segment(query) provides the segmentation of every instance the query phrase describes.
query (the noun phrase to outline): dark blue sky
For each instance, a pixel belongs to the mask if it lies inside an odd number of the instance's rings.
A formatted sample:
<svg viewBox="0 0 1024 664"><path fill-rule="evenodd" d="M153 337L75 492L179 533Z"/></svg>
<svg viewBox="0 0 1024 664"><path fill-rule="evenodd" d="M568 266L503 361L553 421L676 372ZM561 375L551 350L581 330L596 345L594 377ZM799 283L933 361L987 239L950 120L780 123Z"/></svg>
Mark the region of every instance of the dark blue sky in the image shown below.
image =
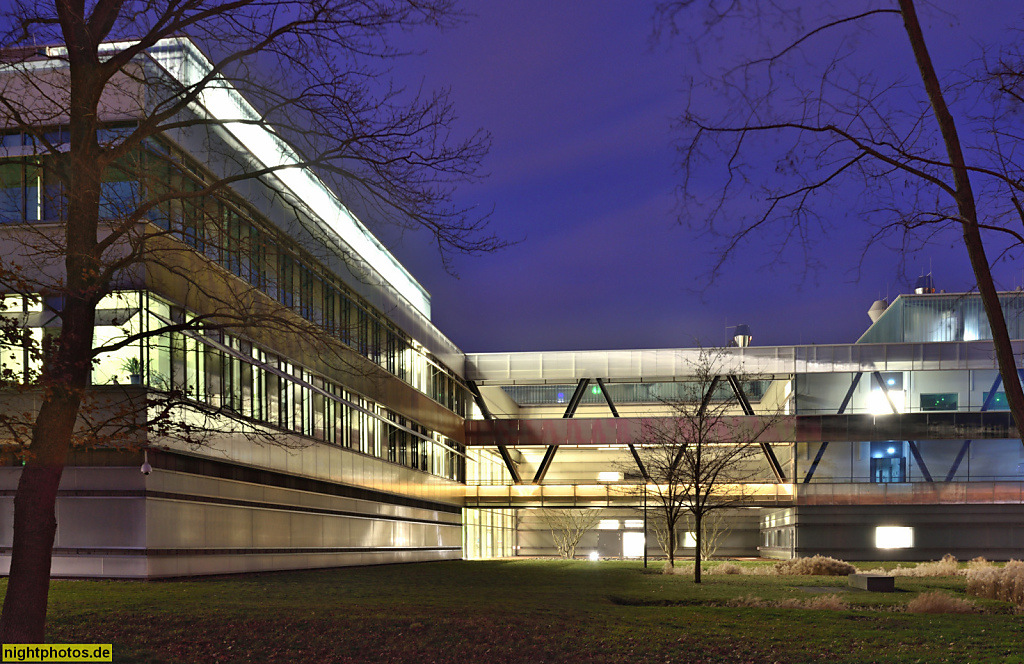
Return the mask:
<svg viewBox="0 0 1024 664"><path fill-rule="evenodd" d="M644 2L601 0L578 2L465 0L462 5L471 15L464 26L442 33L415 35L408 44L424 53L400 61L395 75L410 86L450 87L462 128L485 127L494 137L486 182L459 191L458 203L494 211L492 227L500 236L523 241L494 255L455 258L458 280L446 274L425 239L414 233L385 240L433 296L433 321L466 352L666 347L724 343L727 325L750 324L756 344L852 342L870 323L865 312L875 298L907 291L917 273L933 269L937 287L953 292L973 287L965 252L956 245L956 233L943 234L929 249L907 259L903 274L898 254L879 246L860 260L867 233L849 220L825 232L815 250L822 267L808 274L798 252L787 252L781 261L766 249L770 235L745 245L720 280L707 284L712 244L678 222L673 120L683 106L684 73L695 70L687 49L664 42L651 44L652 5ZM1019 16L1010 2L981 3L971 16L938 15L925 17L931 49L939 67L964 67L970 39L984 40ZM909 59L895 21L888 20L894 31L862 36L877 67ZM1022 282L1018 269L1001 270L1006 289Z"/></svg>

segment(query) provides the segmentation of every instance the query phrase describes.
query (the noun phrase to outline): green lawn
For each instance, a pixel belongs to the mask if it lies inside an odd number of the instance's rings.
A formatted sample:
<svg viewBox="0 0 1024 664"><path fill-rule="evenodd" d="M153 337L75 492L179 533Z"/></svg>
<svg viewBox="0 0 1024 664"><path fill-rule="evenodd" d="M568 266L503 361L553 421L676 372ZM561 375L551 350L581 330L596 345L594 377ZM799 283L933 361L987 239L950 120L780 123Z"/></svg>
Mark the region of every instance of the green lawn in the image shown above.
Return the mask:
<svg viewBox="0 0 1024 664"><path fill-rule="evenodd" d="M437 563L270 574L203 580L154 582L56 581L52 585L48 640L57 643L113 642L116 662L908 662L1024 662L1024 618L1003 602L978 601L985 613L974 615L915 615L899 610L920 591L942 589L963 597L963 578L897 578L897 593L885 595L846 590L846 577L705 576L705 583L696 587L688 576L644 573L639 563L523 560ZM815 597L801 587L835 586L853 607L850 611L728 607L730 599L751 596L774 600Z"/></svg>

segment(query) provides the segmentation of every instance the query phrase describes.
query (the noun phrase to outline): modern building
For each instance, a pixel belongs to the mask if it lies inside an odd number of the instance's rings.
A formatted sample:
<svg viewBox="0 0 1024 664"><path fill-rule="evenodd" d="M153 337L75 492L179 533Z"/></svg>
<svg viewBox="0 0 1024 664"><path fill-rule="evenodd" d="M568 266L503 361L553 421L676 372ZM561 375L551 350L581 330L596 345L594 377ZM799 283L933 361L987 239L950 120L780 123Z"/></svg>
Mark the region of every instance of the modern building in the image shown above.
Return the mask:
<svg viewBox="0 0 1024 664"><path fill-rule="evenodd" d="M173 199L148 211L136 237L148 254L124 275L97 311L97 343L111 346L93 365L91 397L99 410L153 399L146 416L167 415L160 424L74 452L59 490L53 574L135 578L555 553L543 508L601 509L601 526L583 540L579 553L615 556L644 554L643 469L637 462L645 421L671 418L670 403L690 394L700 349L464 354L430 322L430 296L311 169L288 167L263 177L240 180L219 196ZM751 347L749 330L738 330L737 346L721 350L709 399L728 399L738 420L773 414L779 419L724 526L721 554L785 557L822 553L849 558L1019 557L1024 551L1024 448L1008 414L978 298L921 292L872 309L878 318L858 342L846 345ZM283 165L298 157L280 137L240 119L256 115L238 91L223 85L216 96L199 98L190 112L216 122L168 131L132 152L121 175L104 184L101 209L113 221L163 186L187 192L253 163ZM8 125L0 149L0 253L28 257L31 241L59 228L62 197L51 159L31 134ZM106 104L110 141L140 120L160 90L195 82L210 66L190 41L162 41L136 63L145 76L131 77ZM29 277L29 292L6 294L3 313L37 340L60 325L59 274L42 268ZM9 563L14 492L20 471L15 465L0 468L0 571ZM28 344L0 349L4 374L25 381L37 367ZM45 50L19 63L16 74L53 79L63 75ZM1003 300L1014 338L1023 339L1021 294L1007 293ZM59 149L67 140L59 121L48 128L48 142ZM32 397L8 384L8 401ZM685 554L693 533L676 532ZM197 320L221 321L219 326L184 325Z"/></svg>
<svg viewBox="0 0 1024 664"><path fill-rule="evenodd" d="M288 165L299 158L279 136L246 119L259 116L226 81L192 104L181 123L130 152L101 189L101 214L110 225L168 191L121 244L146 255L120 275L116 290L99 302L95 343L111 347L92 366L92 417L153 397L147 412L119 413L120 436L107 430L90 448L74 451L59 489L53 574L72 576L148 577L462 558L463 488L486 464L464 448L464 421L472 401L463 379L464 356L430 321L430 296L310 168L283 168L258 178L242 178L217 195L189 196L210 182L240 174L251 165ZM10 125L1 133L0 254L28 265L45 265L46 239L59 236L62 199L54 161L69 140L64 126L47 127L48 149L31 133ZM188 40L170 38L150 49L102 101L107 141L114 143L163 99L207 74L211 64ZM36 341L59 325L61 269L51 266L28 272L27 292L6 294L2 316L25 327ZM52 48L17 56L1 73L9 95L26 81L44 81L58 90L66 73ZM21 471L16 464L0 468L0 567L9 561L14 490ZM3 369L14 379L29 379L37 364L27 344L2 348ZM9 382L8 399L25 398ZM167 417L142 430L143 418Z"/></svg>
<svg viewBox="0 0 1024 664"><path fill-rule="evenodd" d="M1024 554L1024 447L1008 412L986 318L977 295L921 292L872 307L877 319L855 344L728 348L720 351L718 391L729 391L739 417L779 414L780 424L766 442L760 473L751 475L744 500L729 510L720 554L784 557L824 554L853 560L938 558L947 553L966 558L1006 559ZM699 349L633 350L629 351L467 354L466 375L477 390L492 418L467 423L467 445L484 445L504 454L516 479L501 485L468 487L467 506L603 507L609 515L581 544L601 555L620 555L641 527L635 507L638 466L630 479L631 456L628 445L643 439L644 419L672 416L664 401L676 399L700 362ZM520 553L552 554L543 519L521 518ZM1022 338L1024 293L1004 293L1000 298L1014 339ZM680 544L692 552L693 535L680 531Z"/></svg>

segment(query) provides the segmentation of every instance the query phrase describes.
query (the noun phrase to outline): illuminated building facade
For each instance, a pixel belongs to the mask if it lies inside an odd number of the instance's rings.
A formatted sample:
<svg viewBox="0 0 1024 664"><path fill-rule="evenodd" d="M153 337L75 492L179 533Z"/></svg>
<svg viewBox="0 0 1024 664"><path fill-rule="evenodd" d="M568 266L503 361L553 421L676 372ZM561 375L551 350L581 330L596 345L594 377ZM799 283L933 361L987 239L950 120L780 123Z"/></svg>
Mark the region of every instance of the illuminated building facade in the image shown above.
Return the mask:
<svg viewBox="0 0 1024 664"><path fill-rule="evenodd" d="M685 396L701 351L693 349L464 354L430 322L430 296L335 195L307 168L287 167L299 158L281 138L251 121L257 114L231 86L221 86L198 99L193 112L215 121L198 129L184 125L139 145L103 186L101 208L108 222L121 218L161 188L182 193L148 210L138 225L150 254L124 273L97 310L96 344L118 346L98 356L91 375L94 395L138 400L173 391L193 405L173 412L202 435L199 442L149 429L116 450L102 447L74 452L60 487L53 569L55 575L137 578L553 553L550 530L537 508L585 507L602 510L600 524L580 545L580 555L643 556L642 470L635 463L644 420L670 416L666 403ZM766 445L738 508L729 510L719 554L785 557L820 553L848 558L1020 557L1024 549L1024 449L1008 414L981 304L975 296L927 292L872 308L878 319L856 344L820 346L749 347L749 330L737 331L737 346L722 350L719 377L707 398L734 398L736 418L779 413L785 426ZM0 147L0 250L7 257L26 253L26 228L37 238L58 227L65 206L52 159L32 133L8 126ZM44 270L30 279L38 288L4 295L2 317L17 321L35 342L60 325L60 304ZM187 85L202 77L210 65L188 41L170 39L154 47L138 65L152 81ZM110 101L104 140L116 143L153 103L140 77ZM13 496L20 470L0 467L0 570L9 558ZM216 197L187 195L247 163L286 167L264 177L241 179ZM37 367L28 343L1 348L0 362L11 380L28 381ZM1009 293L1002 298L1014 339L1024 339L1021 294ZM21 62L18 75L60 76L47 57ZM163 328L209 317L232 325L161 332ZM59 149L68 141L60 124L46 128L47 142ZM692 532L677 532L683 555L693 548Z"/></svg>
<svg viewBox="0 0 1024 664"><path fill-rule="evenodd" d="M728 510L719 555L804 556L822 554L853 560L938 558L949 552L964 560L981 555L994 559L1019 558L1024 552L1024 448L1008 411L983 308L975 294L918 293L900 296L889 306L875 307L878 319L855 344L723 348L718 391L726 390L738 416L780 414L783 422L738 508ZM581 551L621 557L643 524L635 518L640 470L626 446L641 440L644 419L670 416L663 403L678 398L700 358L694 349L468 354L466 371L492 418L467 424L467 445L487 445L510 460L504 485L469 488L468 506L523 507L518 543L522 554L554 554L546 524L532 508L599 507L608 515L581 543ZM1013 339L1024 338L1024 294L1016 292L1000 296ZM684 553L693 551L693 532L676 533Z"/></svg>
<svg viewBox="0 0 1024 664"><path fill-rule="evenodd" d="M151 403L131 417L152 417L157 407L168 409L173 428L154 426L73 453L59 488L53 574L69 576L152 577L461 558L464 485L481 463L467 464L463 423L471 400L462 377L464 356L430 321L430 296L309 168L297 168L298 155L275 134L251 119L259 117L240 94L226 84L211 87L191 106L186 120L128 152L101 185L101 222L112 226L143 208L144 215L122 249L138 251L140 258L118 276L115 289L97 306L95 346L112 348L96 357L91 376L91 398L98 403ZM31 260L44 254L39 242L58 236L65 203L54 165L68 141L66 127L45 127L45 139L10 125L3 133L0 182L0 252ZM211 65L188 40L165 40L139 58L132 76L116 83L102 103L106 124L99 141L115 147L164 95L200 79ZM5 295L3 316L17 321L35 342L60 325L59 273L31 273L28 290ZM56 85L66 74L53 48L6 66L5 81L43 80ZM0 469L0 565L9 560L13 495L20 472L16 465ZM30 381L37 365L28 343L2 348L3 369L11 383ZM226 190L199 195L212 182L241 175L254 164L273 171L259 177L240 177ZM153 406L156 394L172 394L180 402Z"/></svg>

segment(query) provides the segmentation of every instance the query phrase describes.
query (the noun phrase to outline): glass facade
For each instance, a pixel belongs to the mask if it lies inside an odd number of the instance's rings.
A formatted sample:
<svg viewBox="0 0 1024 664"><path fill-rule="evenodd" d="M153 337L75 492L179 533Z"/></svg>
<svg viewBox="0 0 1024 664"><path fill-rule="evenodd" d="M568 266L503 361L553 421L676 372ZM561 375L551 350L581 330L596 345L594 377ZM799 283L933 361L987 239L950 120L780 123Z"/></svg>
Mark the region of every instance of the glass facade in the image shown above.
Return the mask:
<svg viewBox="0 0 1024 664"><path fill-rule="evenodd" d="M887 308L879 319L861 337L857 343L937 342L992 340L991 329L980 298L977 294L925 294L921 295L901 295ZM1024 339L1024 292L1000 293L1000 300L1009 331L1011 339Z"/></svg>
<svg viewBox="0 0 1024 664"><path fill-rule="evenodd" d="M265 220L255 210L227 188L201 194L210 185L211 176L186 154L161 141L152 140L107 170L101 191L100 216L105 219L116 219L139 213L163 230L321 328L400 379L465 418L471 397L456 375L340 280L317 260ZM65 196L57 172L59 156L27 156L0 161L0 223L57 220L66 213ZM31 151L34 137L10 132L2 136L3 145ZM101 142L117 142L126 129L113 127L102 132ZM64 138L55 130L51 140L59 144Z"/></svg>
<svg viewBox="0 0 1024 664"><path fill-rule="evenodd" d="M173 319L192 317L164 299L144 291L124 291L104 297L97 309L94 348L118 345L118 349L99 353L92 368L93 385L141 385L164 391L176 391L191 399L248 421L336 445L456 481L465 480L465 447L328 379L242 339L222 333L157 333ZM4 316L36 314L27 322L38 321L20 347L0 346L0 368L7 381L29 382L33 379L32 342L40 340L47 323L58 320L33 297L7 296ZM120 346L126 339L151 333L148 337Z"/></svg>
<svg viewBox="0 0 1024 664"><path fill-rule="evenodd" d="M999 372L994 370L932 370L895 372L863 373L841 373L797 374L794 381L795 389L792 405L794 412L801 415L837 414L849 393L844 413L884 415L894 412L907 413L940 412L972 412L1006 410L1007 406ZM879 379L886 385L884 391Z"/></svg>
<svg viewBox="0 0 1024 664"><path fill-rule="evenodd" d="M667 401L691 400L701 387L698 383L676 382L651 382L649 383L604 383L613 404L655 404ZM506 386L502 388L516 403L526 406L568 404L577 388L576 384L552 384L550 385L518 385ZM753 401L759 401L772 381L766 380L741 381L746 397ZM582 405L607 403L600 387L596 382L592 382L587 388L581 401ZM716 388L713 399L728 400L735 397L727 382L722 381Z"/></svg>
<svg viewBox="0 0 1024 664"><path fill-rule="evenodd" d="M467 559L482 559L513 556L516 550L517 517L514 509L475 509L465 508L463 512L463 556ZM493 452L479 448L468 448L467 453L467 484L473 485L484 484L503 484L511 481L500 457Z"/></svg>

